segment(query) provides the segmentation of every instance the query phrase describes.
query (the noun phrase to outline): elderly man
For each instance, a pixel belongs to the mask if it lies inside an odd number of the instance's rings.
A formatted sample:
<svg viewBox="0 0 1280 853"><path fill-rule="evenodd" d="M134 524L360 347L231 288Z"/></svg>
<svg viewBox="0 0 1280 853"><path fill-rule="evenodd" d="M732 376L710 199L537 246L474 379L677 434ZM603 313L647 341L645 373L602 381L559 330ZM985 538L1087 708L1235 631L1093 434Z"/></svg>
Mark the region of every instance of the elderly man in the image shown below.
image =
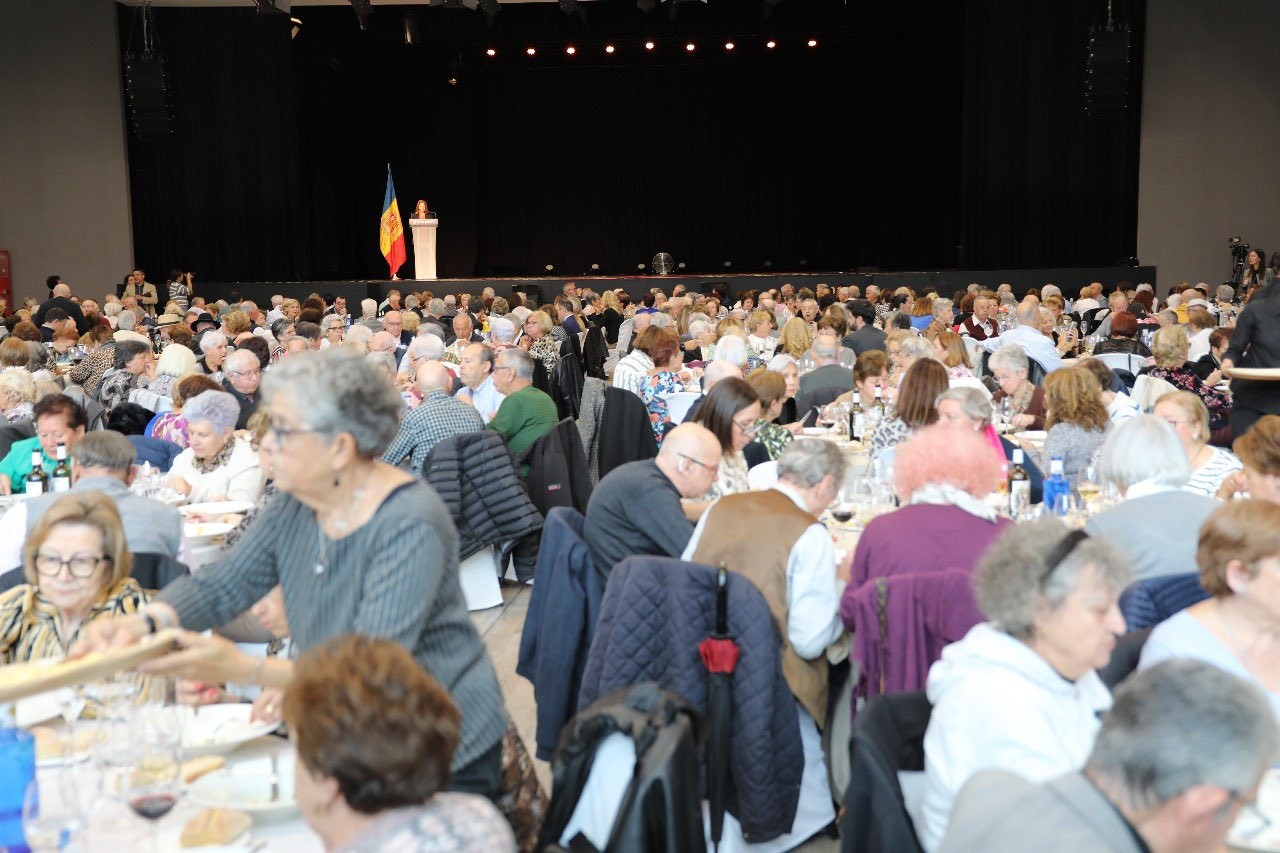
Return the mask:
<svg viewBox="0 0 1280 853"><path fill-rule="evenodd" d="M516 346L496 353L492 377L495 387L505 397L496 412L488 421L485 427L500 434L514 457L519 460L530 447L555 427L559 420L557 407L550 396L531 385L535 363L530 354ZM521 477L528 474L528 463L521 463L520 468Z"/></svg>
<svg viewBox="0 0 1280 853"><path fill-rule="evenodd" d="M517 332L515 324L510 320L504 317L491 317L489 321L490 333L490 344L495 354L516 346Z"/></svg>
<svg viewBox="0 0 1280 853"><path fill-rule="evenodd" d="M270 298L270 304L271 306L266 315L266 325L270 326L277 320L283 318L284 314L282 308L285 298L282 294L273 294Z"/></svg>
<svg viewBox="0 0 1280 853"><path fill-rule="evenodd" d="M797 813L807 816L807 821L798 820L788 837L792 847L806 840L835 818L817 727L827 718L828 666L824 652L842 633L835 557L830 536L818 518L838 493L846 468L845 456L835 444L819 439L799 439L789 444L778 459L778 482L773 489L728 495L720 499L702 516L681 558L712 566L723 565L750 580L766 599L781 642L781 670L800 708L806 766L801 788L809 794Z"/></svg>
<svg viewBox="0 0 1280 853"><path fill-rule="evenodd" d="M113 339L117 342L131 340L150 345L150 338L135 331L137 323L137 315L131 310L122 310L117 318L117 330L113 335Z"/></svg>
<svg viewBox="0 0 1280 853"><path fill-rule="evenodd" d="M439 298L433 298L427 303L425 315L419 328L430 328L438 332L439 336L447 343L452 343L453 334L450 328L450 323L442 318L447 309L445 301Z"/></svg>
<svg viewBox="0 0 1280 853"><path fill-rule="evenodd" d="M1208 664L1192 660L1171 660L1130 677L1116 691L1112 708L1104 716L1091 753L1083 769L1037 785L1009 772L992 770L975 774L960 791L939 850L945 853L980 850L986 853L1108 851L1119 853L1204 853L1222 849L1226 834L1243 808L1255 801L1262 776L1280 751L1280 734L1268 701L1254 684Z"/></svg>
<svg viewBox="0 0 1280 853"><path fill-rule="evenodd" d="M1029 358L1033 359L1043 367L1046 373L1056 370L1062 366L1061 354L1051 338L1039 331L1039 306L1032 302L1024 301L1018 305L1017 311L1018 325L998 337L985 339L982 346L990 353L1007 344L1016 344L1024 350Z"/></svg>
<svg viewBox="0 0 1280 853"><path fill-rule="evenodd" d="M1102 287L1101 283L1091 283L1080 288L1080 297L1073 305L1073 310L1079 313L1100 308L1101 304L1097 298L1102 292Z"/></svg>
<svg viewBox="0 0 1280 853"><path fill-rule="evenodd" d="M404 331L403 326L402 312L399 310L387 311L382 317L383 332L393 337L398 350L397 359L403 354L404 349L412 339L414 335Z"/></svg>
<svg viewBox="0 0 1280 853"><path fill-rule="evenodd" d="M854 389L852 370L839 364L839 342L831 335L818 335L813 342L811 350L817 366L809 372L801 376L797 398L803 397L820 388L839 388L842 392Z"/></svg>
<svg viewBox="0 0 1280 853"><path fill-rule="evenodd" d="M422 402L404 417L397 435L384 453L382 459L389 464L399 465L408 457L410 471L421 477L423 464L431 450L441 440L460 433L475 432L484 429L484 422L475 408L449 395L453 380L448 370L438 361L424 361L417 368L415 383Z"/></svg>
<svg viewBox="0 0 1280 853"><path fill-rule="evenodd" d="M403 374L402 382L416 381L418 368L424 363L432 361L440 361L445 349L443 341L433 334L418 334L409 345L401 362L398 369L398 374ZM451 377L454 375L452 369L446 367ZM453 393L452 379L449 392Z"/></svg>
<svg viewBox="0 0 1280 853"><path fill-rule="evenodd" d="M1108 297L1109 310L1098 329L1097 333L1102 340L1111 335L1111 319L1116 313L1128 311L1130 303L1126 294L1122 290L1117 290Z"/></svg>
<svg viewBox="0 0 1280 853"><path fill-rule="evenodd" d="M876 317L874 307L870 301L855 298L847 304L853 318L852 323L853 330L844 337L842 345L850 349L857 355L870 350L886 351L886 334L874 325Z"/></svg>
<svg viewBox="0 0 1280 853"><path fill-rule="evenodd" d="M962 335L967 336L976 341L982 341L996 337L999 333L999 328L994 318L997 310L997 301L988 295L983 294L974 299L970 316L960 325L959 330Z"/></svg>
<svg viewBox="0 0 1280 853"><path fill-rule="evenodd" d="M399 335L386 331L379 331L372 336L368 346L369 353L376 353L383 352L392 355L397 365L403 356L407 348L401 344ZM391 312L386 316L399 316L399 312Z"/></svg>
<svg viewBox="0 0 1280 853"><path fill-rule="evenodd" d="M129 551L135 553L159 553L174 558L178 556L182 538L182 516L177 510L163 503L132 494L129 487L134 478L136 453L134 445L120 433L105 430L88 433L71 448L72 492L97 491L110 497L119 511ZM44 513L62 495L48 494L31 500L14 503L0 520L0 570L21 566L24 539Z"/></svg>
<svg viewBox="0 0 1280 853"><path fill-rule="evenodd" d="M459 377L464 385L455 393L458 399L473 406L487 425L505 399L505 395L497 389L493 378L494 358L493 350L485 344L471 344L464 349L459 360Z"/></svg>
<svg viewBox="0 0 1280 853"><path fill-rule="evenodd" d="M307 339L299 336L295 336L288 341L285 346L285 351L282 358L309 352L311 348Z"/></svg>
<svg viewBox="0 0 1280 853"><path fill-rule="evenodd" d="M454 341L446 348L443 360L456 364L460 359L463 350L470 344L483 342L483 338L476 332L470 316L465 313L457 313L453 318L451 325L454 337Z"/></svg>
<svg viewBox="0 0 1280 853"><path fill-rule="evenodd" d="M667 433L656 459L631 462L618 467L602 478L592 493L586 512L584 538L598 572L607 580L614 565L629 555L649 555L680 557L694 529L682 509L681 498L696 498L705 494L715 479L722 453L720 444L713 433L699 424L684 423Z"/></svg>
<svg viewBox="0 0 1280 853"><path fill-rule="evenodd" d="M78 331L82 335L89 331L90 325L86 319L82 310L82 306L77 304L71 297L72 293L71 288L66 284L59 281L53 288L50 298L39 307L31 319L38 326L43 324L45 315L51 309L58 308L66 312L67 316L74 320Z"/></svg>
<svg viewBox="0 0 1280 853"><path fill-rule="evenodd" d="M228 355L223 365L224 378L223 386L236 400L240 407L240 412L235 425L236 429L246 429L250 418L258 407L258 388L262 375L262 368L257 356L249 349L238 349Z"/></svg>

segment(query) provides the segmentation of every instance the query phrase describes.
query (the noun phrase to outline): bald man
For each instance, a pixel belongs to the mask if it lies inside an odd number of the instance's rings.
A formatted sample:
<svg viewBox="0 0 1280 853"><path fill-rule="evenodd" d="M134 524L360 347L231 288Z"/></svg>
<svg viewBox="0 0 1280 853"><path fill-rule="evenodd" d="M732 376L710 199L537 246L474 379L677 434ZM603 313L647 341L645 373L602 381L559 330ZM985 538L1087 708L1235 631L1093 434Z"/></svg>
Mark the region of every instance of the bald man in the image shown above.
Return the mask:
<svg viewBox="0 0 1280 853"><path fill-rule="evenodd" d="M680 556L694 531L684 512L680 499L704 496L714 480L721 460L721 447L714 434L699 424L684 423L671 430L664 439L657 458L624 464L603 477L590 498L585 519L584 538L598 572L606 579L617 562L630 555Z"/></svg>
<svg viewBox="0 0 1280 853"><path fill-rule="evenodd" d="M729 377L744 378L743 369L738 365L726 360L717 359L708 363L704 371L701 381L702 396L694 401L687 411L684 419L685 423L691 422L706 396L714 386L724 379Z"/></svg>
<svg viewBox="0 0 1280 853"><path fill-rule="evenodd" d="M67 316L75 322L78 332L82 335L88 332L91 324L85 319L81 306L70 298L72 293L71 288L60 280L54 287L50 298L40 305L32 319L37 327L43 325L45 314L53 308L59 308L66 312Z"/></svg>
<svg viewBox="0 0 1280 853"><path fill-rule="evenodd" d="M1039 331L1039 305L1030 301L1024 301L1018 305L1017 311L1018 325L998 336L984 340L981 345L990 353L1004 345L1012 343L1022 347L1029 358L1033 359L1042 366L1047 374L1063 366L1061 356L1052 339Z"/></svg>
<svg viewBox="0 0 1280 853"><path fill-rule="evenodd" d="M382 456L382 461L399 466L408 459L408 469L416 476L421 476L423 465L429 453L440 440L459 434L484 430L484 423L475 407L449 395L451 377L446 367L438 361L426 361L418 366L415 381L422 398L422 402L403 418L399 432Z"/></svg>

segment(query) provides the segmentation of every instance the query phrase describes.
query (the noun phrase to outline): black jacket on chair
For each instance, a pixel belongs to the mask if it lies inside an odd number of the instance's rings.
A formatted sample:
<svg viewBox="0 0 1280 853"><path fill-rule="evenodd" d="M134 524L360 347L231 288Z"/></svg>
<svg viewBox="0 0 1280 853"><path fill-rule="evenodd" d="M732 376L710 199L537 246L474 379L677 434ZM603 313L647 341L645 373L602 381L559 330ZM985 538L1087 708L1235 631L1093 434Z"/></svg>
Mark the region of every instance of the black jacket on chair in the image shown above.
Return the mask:
<svg viewBox="0 0 1280 853"><path fill-rule="evenodd" d="M585 515L592 488L585 454L575 420L565 418L529 449L526 458L530 466L526 483L530 499L545 518L551 508L558 506L570 507Z"/></svg>
<svg viewBox="0 0 1280 853"><path fill-rule="evenodd" d="M457 434L441 441L431 451L423 465L423 477L437 492L448 509L458 532L459 559L464 560L488 546L518 540L541 530L543 518L524 489L509 450L500 435L492 430ZM526 575L532 576L533 566L529 564Z"/></svg>
<svg viewBox="0 0 1280 853"><path fill-rule="evenodd" d="M638 395L624 389L609 387L605 392L605 401L602 419L598 431L598 451L597 462L599 477L603 478L614 469L628 462L656 458L658 450L652 427L644 403Z"/></svg>
<svg viewBox="0 0 1280 853"><path fill-rule="evenodd" d="M605 379L604 363L608 357L608 345L606 341L604 332L601 327L596 326L587 331L582 348L582 369L585 376L601 379Z"/></svg>
<svg viewBox="0 0 1280 853"><path fill-rule="evenodd" d="M923 740L931 714L931 706L923 692L912 692L875 696L858 714L850 747L850 783L844 799L844 814L841 820L842 853L879 853L885 851L920 853L921 849L912 821L906 809L897 772L924 770Z"/></svg>
<svg viewBox="0 0 1280 853"><path fill-rule="evenodd" d="M557 406L559 417L576 419L579 415L584 379L580 361L576 358L562 357L556 364L551 379L551 395Z"/></svg>

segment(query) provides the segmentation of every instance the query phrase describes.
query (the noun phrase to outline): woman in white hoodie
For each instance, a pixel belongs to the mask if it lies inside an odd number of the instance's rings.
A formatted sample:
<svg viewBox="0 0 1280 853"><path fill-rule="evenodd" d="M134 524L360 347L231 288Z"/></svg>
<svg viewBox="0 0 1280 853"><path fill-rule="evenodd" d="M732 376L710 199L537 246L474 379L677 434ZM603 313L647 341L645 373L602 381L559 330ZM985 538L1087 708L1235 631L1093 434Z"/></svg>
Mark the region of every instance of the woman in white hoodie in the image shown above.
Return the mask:
<svg viewBox="0 0 1280 853"><path fill-rule="evenodd" d="M974 627L962 640L947 647L927 677L927 695L934 707L925 739L925 791L918 833L925 850L936 850L944 834L956 794L974 772L1003 768L1038 783L1082 767L1091 749L1102 712L1111 705L1111 695L1094 670L1108 663L1117 636L1126 630L1117 599L1131 576L1127 561L1104 541L1069 529L1055 518L1014 526L993 544L974 570L975 599L989 620Z"/></svg>

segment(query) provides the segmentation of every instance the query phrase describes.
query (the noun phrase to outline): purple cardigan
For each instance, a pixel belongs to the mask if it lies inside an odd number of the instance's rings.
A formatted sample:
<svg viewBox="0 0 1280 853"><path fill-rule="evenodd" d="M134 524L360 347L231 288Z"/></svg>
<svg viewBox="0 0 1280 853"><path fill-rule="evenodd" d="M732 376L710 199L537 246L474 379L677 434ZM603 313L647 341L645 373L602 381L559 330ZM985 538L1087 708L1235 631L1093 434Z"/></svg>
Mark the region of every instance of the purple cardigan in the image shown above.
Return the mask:
<svg viewBox="0 0 1280 853"><path fill-rule="evenodd" d="M1008 519L999 516L991 523L952 505L917 504L903 507L871 521L859 539L852 560L851 574L846 596L870 579L914 572L933 572L953 568L970 572L991 543L1013 523Z"/></svg>

